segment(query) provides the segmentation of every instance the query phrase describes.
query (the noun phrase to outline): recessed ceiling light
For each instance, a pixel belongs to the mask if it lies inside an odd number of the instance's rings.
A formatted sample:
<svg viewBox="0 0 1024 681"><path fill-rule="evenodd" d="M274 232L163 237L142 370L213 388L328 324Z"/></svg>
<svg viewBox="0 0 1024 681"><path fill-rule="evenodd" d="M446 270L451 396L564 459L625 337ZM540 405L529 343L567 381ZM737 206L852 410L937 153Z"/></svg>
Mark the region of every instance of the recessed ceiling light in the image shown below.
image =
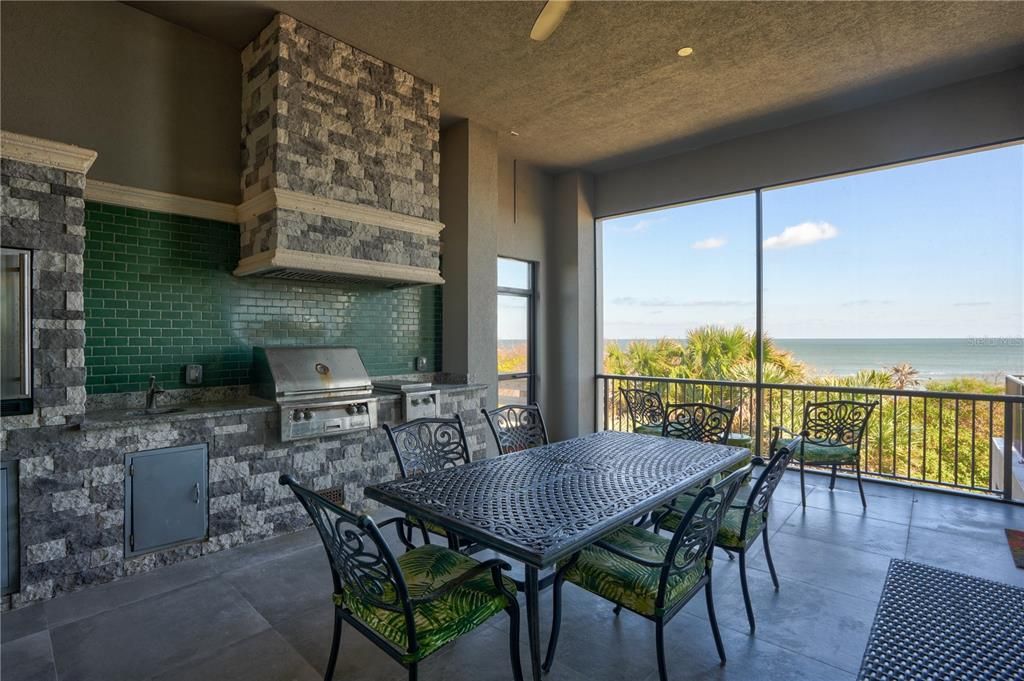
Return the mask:
<svg viewBox="0 0 1024 681"><path fill-rule="evenodd" d="M678 56L683 57L691 56L694 51L692 47L681 47L677 52Z"/></svg>

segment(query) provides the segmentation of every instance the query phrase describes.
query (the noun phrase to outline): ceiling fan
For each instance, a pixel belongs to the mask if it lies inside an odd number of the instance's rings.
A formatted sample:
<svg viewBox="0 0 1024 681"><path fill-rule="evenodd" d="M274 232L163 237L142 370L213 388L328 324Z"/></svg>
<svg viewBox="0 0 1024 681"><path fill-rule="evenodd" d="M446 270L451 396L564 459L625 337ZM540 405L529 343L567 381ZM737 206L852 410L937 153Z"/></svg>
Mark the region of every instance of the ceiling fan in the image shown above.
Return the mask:
<svg viewBox="0 0 1024 681"><path fill-rule="evenodd" d="M530 34L531 39L535 41L545 41L557 28L570 8L573 0L548 0L537 17Z"/></svg>

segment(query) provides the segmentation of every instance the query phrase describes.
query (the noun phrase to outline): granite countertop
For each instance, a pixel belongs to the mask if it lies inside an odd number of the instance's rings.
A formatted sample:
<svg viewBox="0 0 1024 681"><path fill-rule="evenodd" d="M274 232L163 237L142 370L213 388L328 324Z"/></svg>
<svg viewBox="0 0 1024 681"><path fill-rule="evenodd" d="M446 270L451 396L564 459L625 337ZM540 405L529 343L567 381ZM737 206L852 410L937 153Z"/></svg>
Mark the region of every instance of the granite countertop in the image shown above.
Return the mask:
<svg viewBox="0 0 1024 681"><path fill-rule="evenodd" d="M194 419L203 419L234 415L276 411L278 407L273 401L252 397L242 397L237 399L218 401L167 405L158 409L174 410L163 413L145 414L143 409L139 407L127 409L104 409L87 411L80 427L86 429L121 427L136 427L152 423L160 423Z"/></svg>
<svg viewBox="0 0 1024 681"><path fill-rule="evenodd" d="M424 390L437 390L443 393L456 392L483 389L488 387L484 384L479 384L433 383L430 388ZM398 393L375 390L373 396L382 401L397 400L402 396Z"/></svg>
<svg viewBox="0 0 1024 681"><path fill-rule="evenodd" d="M161 406L157 410L170 410L163 413L146 414L141 406L125 408L105 408L88 410L80 426L83 429L89 429L123 427L137 427L147 424L172 422L195 419L204 419L235 415L277 411L278 404L270 400L249 396L240 396L217 401L172 403ZM484 389L488 386L481 384L434 384L432 388L445 393ZM397 400L401 397L398 393L375 392L373 396L382 401Z"/></svg>

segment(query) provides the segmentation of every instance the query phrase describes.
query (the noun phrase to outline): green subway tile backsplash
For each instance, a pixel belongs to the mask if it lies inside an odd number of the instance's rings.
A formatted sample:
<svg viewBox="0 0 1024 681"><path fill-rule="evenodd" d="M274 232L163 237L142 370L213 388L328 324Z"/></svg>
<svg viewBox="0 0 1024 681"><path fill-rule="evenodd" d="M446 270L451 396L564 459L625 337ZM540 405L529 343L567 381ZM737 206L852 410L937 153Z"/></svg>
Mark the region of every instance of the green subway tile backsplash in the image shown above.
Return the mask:
<svg viewBox="0 0 1024 681"><path fill-rule="evenodd" d="M430 371L440 370L441 288L425 287L394 290L372 285L307 283L231 276L239 257L239 230L238 225L86 202L85 290L87 391L92 394L144 390L149 375L156 375L163 388L184 388L183 365L190 363L204 364L204 387L249 384L253 345L339 344L357 347L371 376L412 372L416 356L427 356Z"/></svg>

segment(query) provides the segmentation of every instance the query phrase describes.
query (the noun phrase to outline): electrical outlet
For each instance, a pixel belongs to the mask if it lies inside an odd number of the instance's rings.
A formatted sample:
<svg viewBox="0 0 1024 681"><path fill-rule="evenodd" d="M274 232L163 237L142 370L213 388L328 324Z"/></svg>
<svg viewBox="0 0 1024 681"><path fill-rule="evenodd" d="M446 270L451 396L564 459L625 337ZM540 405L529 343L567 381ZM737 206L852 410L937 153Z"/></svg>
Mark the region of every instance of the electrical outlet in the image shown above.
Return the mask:
<svg viewBox="0 0 1024 681"><path fill-rule="evenodd" d="M424 356L420 356L416 358L415 364L417 371L425 371L427 367L427 358Z"/></svg>
<svg viewBox="0 0 1024 681"><path fill-rule="evenodd" d="M203 366L200 364L188 364L185 368L185 383L188 385L201 385L203 378Z"/></svg>

